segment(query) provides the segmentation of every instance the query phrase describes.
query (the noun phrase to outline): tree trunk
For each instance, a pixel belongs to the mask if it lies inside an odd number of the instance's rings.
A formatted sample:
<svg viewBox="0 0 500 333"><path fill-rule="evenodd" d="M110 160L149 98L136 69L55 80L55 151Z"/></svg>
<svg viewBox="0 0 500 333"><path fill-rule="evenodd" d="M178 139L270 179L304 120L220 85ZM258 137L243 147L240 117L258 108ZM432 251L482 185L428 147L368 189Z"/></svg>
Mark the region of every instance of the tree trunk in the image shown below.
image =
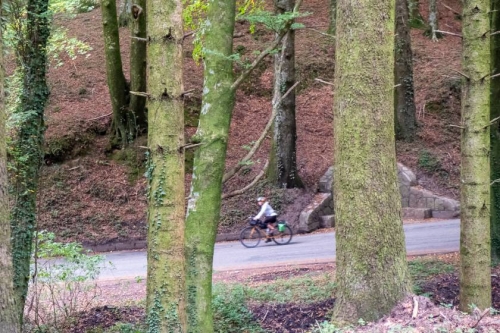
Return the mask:
<svg viewBox="0 0 500 333"><path fill-rule="evenodd" d="M103 33L105 44L105 52L107 80L113 113L113 122L111 140L111 146L119 146L124 147L135 138L135 120L128 107L129 97L129 91L123 71L120 50L116 5L116 1L112 0L101 0L101 7L103 26Z"/></svg>
<svg viewBox="0 0 500 333"><path fill-rule="evenodd" d="M407 141L413 141L416 135L417 124L416 121L416 109L414 97L414 88L412 56L411 44L410 27L408 23L408 11L407 0L396 0L396 21L395 54L395 83L396 87L395 91L396 133L396 138Z"/></svg>
<svg viewBox="0 0 500 333"><path fill-rule="evenodd" d="M433 41L439 40L437 39L442 37L442 35L441 34L436 31L439 30L438 26L438 22L439 20L438 15L437 0L429 0L429 35Z"/></svg>
<svg viewBox="0 0 500 333"><path fill-rule="evenodd" d="M462 60L462 66L465 78L462 87L462 103L461 170L461 221L460 254L461 261L460 270L460 310L465 311L471 311L469 305L474 304L482 310L491 306L490 205L490 174L489 170L490 128L489 100L490 96L490 40L484 37L490 29L489 13L490 7L490 0L466 0L463 5L462 28L463 41Z"/></svg>
<svg viewBox="0 0 500 333"><path fill-rule="evenodd" d="M330 0L330 19L329 24L328 33L332 35L335 35L336 31L336 16L337 18L336 12L337 4L337 0Z"/></svg>
<svg viewBox="0 0 500 333"><path fill-rule="evenodd" d="M183 72L183 54L182 47L183 33L182 4L181 0L152 0L148 5L147 21L148 43L147 57L148 61L147 75L148 79L148 105L150 121L148 123L148 141L149 151L147 173L149 182L148 193L148 261L146 309L149 332L187 332L185 281L184 234L185 201L184 180L184 131Z"/></svg>
<svg viewBox="0 0 500 333"><path fill-rule="evenodd" d="M130 14L132 6L132 1L130 0L122 0L120 4L120 12L118 18L118 23L119 27L124 27L128 26L130 17Z"/></svg>
<svg viewBox="0 0 500 333"><path fill-rule="evenodd" d="M492 263L500 263L500 181L497 180L500 179L500 121L496 120L492 125L490 129L491 147L490 158L491 178L491 182L494 182L491 188L491 211L490 215L491 233L491 247ZM500 117L500 77L495 77L491 81L490 116L491 120ZM500 74L500 34L490 36L491 52L491 70L492 74ZM500 31L500 0L492 0L492 12L491 31Z"/></svg>
<svg viewBox="0 0 500 333"><path fill-rule="evenodd" d="M186 224L186 252L187 264L188 311L189 333L213 333L213 322L211 304L212 273L214 245L220 213L222 186L222 179L225 168L226 151L230 124L235 98L235 92L232 88L233 81L233 65L229 57L232 53L235 15L235 0L214 0L208 3L207 16L204 35L204 46L207 51L204 56L204 84L202 100L202 106L195 141L203 144L195 151L192 182L187 211Z"/></svg>
<svg viewBox="0 0 500 333"><path fill-rule="evenodd" d="M12 259L11 236L11 229L9 217L9 208L8 185L7 173L6 134L5 122L6 118L4 99L4 77L3 40L2 31L0 28L0 305L0 332L5 333L16 333L20 332L20 318L16 304L13 281L14 271ZM0 9L3 2L0 0Z"/></svg>
<svg viewBox="0 0 500 333"><path fill-rule="evenodd" d="M291 91L283 99L282 96L295 84L295 36L294 31L290 29L281 42L281 51L274 56L274 82L273 107L276 108L276 115L273 128L273 136L272 145L270 153L270 165L267 176L269 180L281 188L287 188L304 187L298 175L296 163L296 142L297 136L296 132L295 109L295 90ZM276 14L282 14L293 10L295 2L294 0L278 0L274 2Z"/></svg>
<svg viewBox="0 0 500 333"><path fill-rule="evenodd" d="M20 52L22 59L23 86L19 105L16 112L20 120L17 134L12 146L13 165L15 176L11 187L12 197L14 204L11 211L11 219L13 248L14 284L18 307L18 314L22 320L22 315L28 288L28 284L30 273L30 261L33 235L36 228L36 197L38 189L39 170L43 157L43 137L45 128L43 120L44 114L44 109L49 93L46 81L46 47L48 38L50 34L50 26L47 0L29 0L27 7L26 38L22 46L23 50Z"/></svg>
<svg viewBox="0 0 500 333"><path fill-rule="evenodd" d="M388 313L410 290L409 275L407 270L405 245L401 217L401 208L396 169L394 123L394 20L395 4L393 0L366 0L353 6L350 0L339 0L337 10L336 65L335 78L334 121L334 150L335 154L334 201L336 216L337 270L338 293L332 320L343 322L355 322L360 318L369 321L373 321Z"/></svg>
<svg viewBox="0 0 500 333"><path fill-rule="evenodd" d="M419 0L408 0L409 23L409 24L411 28L421 29L425 29L426 25L420 13L419 8Z"/></svg>
<svg viewBox="0 0 500 333"><path fill-rule="evenodd" d="M130 23L132 40L131 41L130 64L130 88L132 92L146 92L146 44L145 39L147 35L146 30L146 0L138 0L131 6ZM145 97L131 94L129 108L135 117L136 128L137 134L140 134L147 129L147 118L145 109L146 99Z"/></svg>

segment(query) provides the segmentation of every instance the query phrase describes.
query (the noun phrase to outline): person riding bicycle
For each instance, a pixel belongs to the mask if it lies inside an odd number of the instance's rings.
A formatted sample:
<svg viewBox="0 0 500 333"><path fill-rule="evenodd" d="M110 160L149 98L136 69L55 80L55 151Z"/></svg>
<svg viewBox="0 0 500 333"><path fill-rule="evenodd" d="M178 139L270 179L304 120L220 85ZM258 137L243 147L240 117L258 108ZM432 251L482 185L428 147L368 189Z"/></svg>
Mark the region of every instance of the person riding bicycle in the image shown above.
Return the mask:
<svg viewBox="0 0 500 333"><path fill-rule="evenodd" d="M273 232L275 228L273 225L277 220L277 213L273 209L265 197L258 197L257 200L258 204L261 208L258 214L254 218L254 220L258 220L264 217L264 223L267 227L266 232L268 236L265 242L267 243L272 241Z"/></svg>

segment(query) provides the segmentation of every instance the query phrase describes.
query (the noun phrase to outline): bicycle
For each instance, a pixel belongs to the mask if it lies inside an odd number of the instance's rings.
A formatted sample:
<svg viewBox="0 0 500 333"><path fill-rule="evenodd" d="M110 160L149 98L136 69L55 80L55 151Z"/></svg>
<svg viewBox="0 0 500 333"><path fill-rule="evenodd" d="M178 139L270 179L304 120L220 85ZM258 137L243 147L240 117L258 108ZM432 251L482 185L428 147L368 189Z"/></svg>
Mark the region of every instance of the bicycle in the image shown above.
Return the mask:
<svg viewBox="0 0 500 333"><path fill-rule="evenodd" d="M261 229L266 229L267 225L263 222L251 219L249 223L251 225L244 228L240 233L239 241L240 241L242 245L248 248L253 248L259 245L262 238L262 233ZM292 240L293 234L292 229L288 225L286 221L282 220L283 221L277 221L277 226L274 230L271 236L264 233L266 240L270 238L278 245L284 245L288 244Z"/></svg>

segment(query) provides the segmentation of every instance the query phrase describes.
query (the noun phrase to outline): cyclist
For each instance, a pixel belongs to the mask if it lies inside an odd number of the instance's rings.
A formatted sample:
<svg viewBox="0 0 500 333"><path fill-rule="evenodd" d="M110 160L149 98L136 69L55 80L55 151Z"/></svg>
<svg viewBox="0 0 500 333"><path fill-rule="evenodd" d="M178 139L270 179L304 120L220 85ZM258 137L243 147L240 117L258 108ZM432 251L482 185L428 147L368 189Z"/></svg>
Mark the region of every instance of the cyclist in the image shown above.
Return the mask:
<svg viewBox="0 0 500 333"><path fill-rule="evenodd" d="M258 214L254 218L254 220L258 220L264 217L264 222L267 227L266 232L267 236L268 236L265 242L267 243L272 241L273 232L275 228L273 225L277 220L277 213L273 209L265 197L258 197L257 200L258 204L261 208Z"/></svg>

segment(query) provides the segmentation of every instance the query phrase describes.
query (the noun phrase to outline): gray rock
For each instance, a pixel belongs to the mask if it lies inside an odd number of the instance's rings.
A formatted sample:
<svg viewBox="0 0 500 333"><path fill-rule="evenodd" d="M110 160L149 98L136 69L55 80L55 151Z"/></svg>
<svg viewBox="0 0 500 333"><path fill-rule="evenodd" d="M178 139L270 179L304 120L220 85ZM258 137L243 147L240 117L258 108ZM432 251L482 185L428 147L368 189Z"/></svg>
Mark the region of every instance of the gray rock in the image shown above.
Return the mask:
<svg viewBox="0 0 500 333"><path fill-rule="evenodd" d="M318 192L325 193L332 193L333 189L333 167L330 167L320 179L318 187Z"/></svg>
<svg viewBox="0 0 500 333"><path fill-rule="evenodd" d="M322 221L321 216L326 215L333 214L332 210L328 208L333 198L331 193L317 193L313 198L312 202L302 211L299 217L299 225L298 232L310 232L315 230L319 228ZM320 216L319 211L322 212Z"/></svg>
<svg viewBox="0 0 500 333"><path fill-rule="evenodd" d="M404 219L427 219L432 217L432 210L428 208L415 208L405 207L407 208L403 208L402 213Z"/></svg>
<svg viewBox="0 0 500 333"><path fill-rule="evenodd" d="M320 227L323 228L330 228L335 226L335 217L332 213L332 215L327 215L321 216L321 220Z"/></svg>

